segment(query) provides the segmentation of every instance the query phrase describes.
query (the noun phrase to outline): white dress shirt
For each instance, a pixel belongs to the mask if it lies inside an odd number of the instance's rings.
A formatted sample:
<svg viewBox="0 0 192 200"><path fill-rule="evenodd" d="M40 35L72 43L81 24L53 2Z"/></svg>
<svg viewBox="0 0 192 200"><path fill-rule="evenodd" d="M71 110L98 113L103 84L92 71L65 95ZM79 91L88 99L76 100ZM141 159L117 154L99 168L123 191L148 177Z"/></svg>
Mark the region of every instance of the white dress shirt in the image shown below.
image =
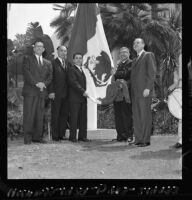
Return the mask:
<svg viewBox="0 0 192 200"><path fill-rule="evenodd" d="M81 72L83 72L82 67L75 65Z"/></svg>
<svg viewBox="0 0 192 200"><path fill-rule="evenodd" d="M141 51L138 55L138 56L137 60L139 58L144 51L144 49L142 50Z"/></svg>
<svg viewBox="0 0 192 200"><path fill-rule="evenodd" d="M43 60L42 55L40 56L35 54L36 58L37 58L38 64L40 64L39 61L39 56L40 58L41 65L43 65Z"/></svg>
<svg viewBox="0 0 192 200"><path fill-rule="evenodd" d="M63 58L62 60L59 56L58 58L61 63L63 67L64 69L65 67L65 61L63 61Z"/></svg>

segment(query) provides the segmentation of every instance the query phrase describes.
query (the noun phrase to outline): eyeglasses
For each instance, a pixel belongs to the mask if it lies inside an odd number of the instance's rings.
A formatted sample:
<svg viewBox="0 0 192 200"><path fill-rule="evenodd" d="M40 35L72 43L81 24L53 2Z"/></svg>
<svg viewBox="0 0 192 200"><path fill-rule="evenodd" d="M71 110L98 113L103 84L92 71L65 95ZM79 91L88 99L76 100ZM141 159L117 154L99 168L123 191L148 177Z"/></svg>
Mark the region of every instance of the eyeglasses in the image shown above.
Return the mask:
<svg viewBox="0 0 192 200"><path fill-rule="evenodd" d="M44 46L36 45L35 46L35 47L44 48Z"/></svg>

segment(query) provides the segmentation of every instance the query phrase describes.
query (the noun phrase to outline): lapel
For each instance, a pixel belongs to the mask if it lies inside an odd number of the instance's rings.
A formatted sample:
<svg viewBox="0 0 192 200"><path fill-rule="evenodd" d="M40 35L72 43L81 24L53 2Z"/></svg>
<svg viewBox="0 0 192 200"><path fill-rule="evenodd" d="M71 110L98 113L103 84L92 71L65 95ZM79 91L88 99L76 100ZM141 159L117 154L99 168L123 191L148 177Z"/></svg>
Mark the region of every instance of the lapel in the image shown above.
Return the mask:
<svg viewBox="0 0 192 200"><path fill-rule="evenodd" d="M41 73L42 73L45 67L44 68L45 62L43 57L42 59L42 65L40 68L37 60L37 59L35 55L33 55L33 59L35 63L35 66L37 66L37 70Z"/></svg>
<svg viewBox="0 0 192 200"><path fill-rule="evenodd" d="M34 54L32 57L35 63L35 65L39 66L38 65L38 62L36 56Z"/></svg>
<svg viewBox="0 0 192 200"><path fill-rule="evenodd" d="M145 54L145 50L140 56L138 59L136 57L133 62L132 67L137 66L135 65L139 64L140 60L141 61Z"/></svg>
<svg viewBox="0 0 192 200"><path fill-rule="evenodd" d="M56 61L58 65L57 65L60 69L65 70L65 69L62 65L62 64L58 58L56 58ZM65 62L65 66L66 68L66 64Z"/></svg>
<svg viewBox="0 0 192 200"><path fill-rule="evenodd" d="M61 63L59 59L57 57L56 60L58 69L59 68L63 68Z"/></svg>
<svg viewBox="0 0 192 200"><path fill-rule="evenodd" d="M74 66L75 70L80 74L82 75L83 74L75 64Z"/></svg>
<svg viewBox="0 0 192 200"><path fill-rule="evenodd" d="M82 72L80 71L76 65L74 65L75 70L77 71L79 75L84 77L85 79L85 75L82 69Z"/></svg>

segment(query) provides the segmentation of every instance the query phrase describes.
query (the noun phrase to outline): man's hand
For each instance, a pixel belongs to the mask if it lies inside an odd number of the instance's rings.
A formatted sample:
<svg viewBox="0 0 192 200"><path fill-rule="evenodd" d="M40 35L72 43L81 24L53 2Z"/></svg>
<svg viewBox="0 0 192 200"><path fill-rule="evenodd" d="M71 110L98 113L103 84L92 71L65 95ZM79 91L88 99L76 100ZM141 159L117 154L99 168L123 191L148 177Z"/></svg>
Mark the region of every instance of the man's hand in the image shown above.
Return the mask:
<svg viewBox="0 0 192 200"><path fill-rule="evenodd" d="M121 85L120 83L119 88L122 89L123 87L122 83Z"/></svg>
<svg viewBox="0 0 192 200"><path fill-rule="evenodd" d="M55 97L55 93L50 93L49 96L50 99L54 100Z"/></svg>
<svg viewBox="0 0 192 200"><path fill-rule="evenodd" d="M35 85L39 88L40 88L40 91L44 91L42 90L47 87L45 85L43 82L39 82Z"/></svg>
<svg viewBox="0 0 192 200"><path fill-rule="evenodd" d="M96 99L96 103L100 105L103 103L101 101Z"/></svg>
<svg viewBox="0 0 192 200"><path fill-rule="evenodd" d="M149 89L145 89L143 92L143 96L145 97L149 96L150 90Z"/></svg>
<svg viewBox="0 0 192 200"><path fill-rule="evenodd" d="M111 69L111 75L114 75L115 74L117 69L114 67L112 68Z"/></svg>
<svg viewBox="0 0 192 200"><path fill-rule="evenodd" d="M88 97L89 97L88 92L86 90L83 95L83 96Z"/></svg>
<svg viewBox="0 0 192 200"><path fill-rule="evenodd" d="M168 89L168 91L173 91L175 89L176 85L174 84L172 84Z"/></svg>
<svg viewBox="0 0 192 200"><path fill-rule="evenodd" d="M95 103L99 104L100 106L102 104L100 96L99 98L96 98Z"/></svg>

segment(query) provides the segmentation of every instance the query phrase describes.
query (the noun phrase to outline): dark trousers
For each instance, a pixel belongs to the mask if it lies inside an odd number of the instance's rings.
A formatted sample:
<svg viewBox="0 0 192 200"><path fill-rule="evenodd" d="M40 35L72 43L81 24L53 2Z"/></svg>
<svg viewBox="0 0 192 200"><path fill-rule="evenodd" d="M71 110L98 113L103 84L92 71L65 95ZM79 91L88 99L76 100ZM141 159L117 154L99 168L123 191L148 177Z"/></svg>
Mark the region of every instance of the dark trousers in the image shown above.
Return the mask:
<svg viewBox="0 0 192 200"><path fill-rule="evenodd" d="M150 138L152 126L152 121L151 102L151 97L133 97L132 100L132 106L133 118L133 122L135 141L137 143L145 143L150 142Z"/></svg>
<svg viewBox="0 0 192 200"><path fill-rule="evenodd" d="M69 138L70 140L77 139L76 137L77 133L77 129L79 126L79 130L78 139L86 139L87 137L87 102L70 102L70 134Z"/></svg>
<svg viewBox="0 0 192 200"><path fill-rule="evenodd" d="M133 134L132 114L132 108L131 104L124 101L119 101L121 102L114 102L114 108L115 118L115 122L117 134L117 139L126 139L132 136Z"/></svg>
<svg viewBox="0 0 192 200"><path fill-rule="evenodd" d="M24 143L31 142L31 140L39 141L42 140L43 136L43 123L45 108L45 100L43 97L35 96L24 96L23 109L23 120L24 138Z"/></svg>
<svg viewBox="0 0 192 200"><path fill-rule="evenodd" d="M67 127L68 113L68 100L63 98L60 98L56 97L51 103L51 123L52 133L52 137L53 141L55 138L56 140L61 138L65 136L65 134Z"/></svg>

